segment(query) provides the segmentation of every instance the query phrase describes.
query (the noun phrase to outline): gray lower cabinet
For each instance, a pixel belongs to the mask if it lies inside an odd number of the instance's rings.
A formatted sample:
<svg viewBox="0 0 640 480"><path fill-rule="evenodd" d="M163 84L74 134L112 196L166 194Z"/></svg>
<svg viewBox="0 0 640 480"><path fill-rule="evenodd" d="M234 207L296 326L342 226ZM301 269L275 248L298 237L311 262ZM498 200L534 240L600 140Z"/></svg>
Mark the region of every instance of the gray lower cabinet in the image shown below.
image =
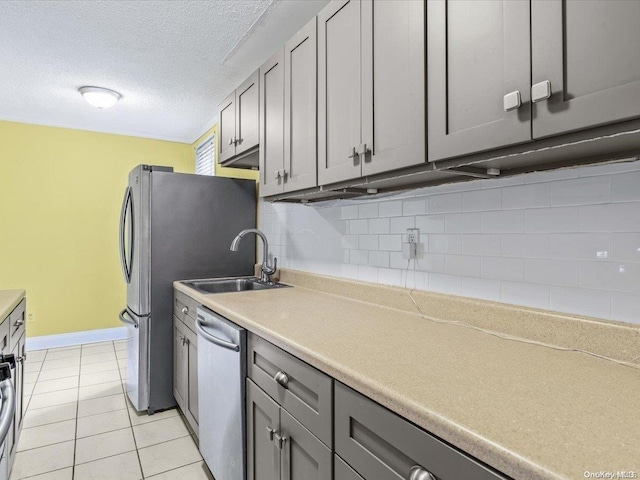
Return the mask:
<svg viewBox="0 0 640 480"><path fill-rule="evenodd" d="M316 19L315 17L294 36L286 42L285 46L269 58L260 68L260 150L259 154L260 176L260 196L263 197L317 186L317 124L316 120L317 102L317 62Z"/></svg>
<svg viewBox="0 0 640 480"><path fill-rule="evenodd" d="M173 329L173 334L174 338L173 343L174 347L173 358L173 392L177 403L195 434L198 435L198 410L199 406L198 397L198 378L197 355L197 336L187 325L174 315L173 320L174 324Z"/></svg>
<svg viewBox="0 0 640 480"><path fill-rule="evenodd" d="M335 387L335 416L334 420L335 452L365 480L393 480L415 478L429 478L428 473L440 480L456 480L463 479L486 480L506 480L504 476L483 465L373 401L337 381ZM351 479L354 475L340 465L341 476L336 479Z"/></svg>
<svg viewBox="0 0 640 480"><path fill-rule="evenodd" d="M538 138L640 117L640 18L640 1L610 0L603 2L568 0L532 0L531 5L532 51L532 91L534 104L533 117L533 137Z"/></svg>
<svg viewBox="0 0 640 480"><path fill-rule="evenodd" d="M428 116L428 157L430 161L459 156L531 141L530 66L530 5L528 1L496 0L429 0L427 4L428 49L427 54ZM514 100L514 107L505 112L505 98Z"/></svg>
<svg viewBox="0 0 640 480"><path fill-rule="evenodd" d="M332 468L332 453L323 443L249 379L247 379L247 448L248 480L329 480L333 479Z"/></svg>
<svg viewBox="0 0 640 480"><path fill-rule="evenodd" d="M322 372L293 356L251 332L248 336L248 347L247 374L258 386L281 405L303 425L328 446L332 446L333 388L333 379Z"/></svg>
<svg viewBox="0 0 640 480"><path fill-rule="evenodd" d="M318 184L324 185L420 164L426 161L425 84L425 2L406 0L334 0L318 14Z"/></svg>
<svg viewBox="0 0 640 480"><path fill-rule="evenodd" d="M361 476L357 473L345 462L338 455L334 455L334 480L363 480Z"/></svg>

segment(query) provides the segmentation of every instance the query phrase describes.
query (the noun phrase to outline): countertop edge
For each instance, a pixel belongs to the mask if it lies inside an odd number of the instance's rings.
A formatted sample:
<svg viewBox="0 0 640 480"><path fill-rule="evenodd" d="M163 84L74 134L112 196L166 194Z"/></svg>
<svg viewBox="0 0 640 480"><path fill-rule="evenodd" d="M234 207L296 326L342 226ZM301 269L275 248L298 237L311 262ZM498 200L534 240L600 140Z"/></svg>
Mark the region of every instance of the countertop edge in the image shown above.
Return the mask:
<svg viewBox="0 0 640 480"><path fill-rule="evenodd" d="M4 320L20 303L26 296L26 290L22 289L13 289L9 290L0 290L0 321ZM8 303L3 303L6 301Z"/></svg>

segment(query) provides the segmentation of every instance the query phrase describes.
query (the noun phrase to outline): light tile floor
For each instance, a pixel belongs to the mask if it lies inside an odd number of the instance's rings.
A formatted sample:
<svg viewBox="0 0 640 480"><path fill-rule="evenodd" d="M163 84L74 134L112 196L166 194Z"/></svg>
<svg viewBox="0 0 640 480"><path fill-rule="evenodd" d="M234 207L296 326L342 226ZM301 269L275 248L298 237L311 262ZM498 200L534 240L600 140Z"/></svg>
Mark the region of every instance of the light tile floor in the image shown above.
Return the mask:
<svg viewBox="0 0 640 480"><path fill-rule="evenodd" d="M151 416L137 413L128 402L123 388L126 347L123 340L28 352L25 370L25 417L17 454L10 480L137 480L149 478L155 480L212 480L184 418L177 409L167 410Z"/></svg>

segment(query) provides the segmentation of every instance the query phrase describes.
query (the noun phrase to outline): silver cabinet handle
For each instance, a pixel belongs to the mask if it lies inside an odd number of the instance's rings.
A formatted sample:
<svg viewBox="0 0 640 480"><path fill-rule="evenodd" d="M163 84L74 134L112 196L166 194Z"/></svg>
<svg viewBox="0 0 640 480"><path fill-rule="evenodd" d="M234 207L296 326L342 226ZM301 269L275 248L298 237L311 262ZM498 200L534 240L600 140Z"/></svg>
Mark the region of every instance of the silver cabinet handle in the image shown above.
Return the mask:
<svg viewBox="0 0 640 480"><path fill-rule="evenodd" d="M414 465L411 469L409 479L407 480L437 480L435 476L421 466L419 465Z"/></svg>
<svg viewBox="0 0 640 480"><path fill-rule="evenodd" d="M14 419L16 403L15 392L11 379L8 378L0 383L0 394L2 398L2 405L0 409L0 443L4 443L5 440Z"/></svg>
<svg viewBox="0 0 640 480"><path fill-rule="evenodd" d="M25 323L23 319L18 319L20 320L17 320L14 324L15 327L19 327L23 325L25 324L23 323Z"/></svg>
<svg viewBox="0 0 640 480"><path fill-rule="evenodd" d="M348 149L347 158L355 158L357 155L356 148L354 147L349 147Z"/></svg>
<svg viewBox="0 0 640 480"><path fill-rule="evenodd" d="M199 334L204 338L210 342L216 345L238 352L240 351L240 346L231 342L226 341L219 338L206 332L203 327L203 326L207 325L200 320L200 316L196 322L196 328Z"/></svg>
<svg viewBox="0 0 640 480"><path fill-rule="evenodd" d="M531 91L532 102L537 103L546 100L550 97L552 92L551 89L551 85L550 81L546 80L536 84L532 86Z"/></svg>
<svg viewBox="0 0 640 480"><path fill-rule="evenodd" d="M274 376L274 380L285 389L288 388L289 377L286 373L282 371L278 371Z"/></svg>
<svg viewBox="0 0 640 480"><path fill-rule="evenodd" d="M267 432L267 436L269 440L269 441L273 442L275 431L275 430L268 426L266 428Z"/></svg>
<svg viewBox="0 0 640 480"><path fill-rule="evenodd" d="M517 109L521 106L521 96L520 91L516 90L505 95L503 99L503 107L505 112Z"/></svg>
<svg viewBox="0 0 640 480"><path fill-rule="evenodd" d="M188 307L186 306L182 308L181 311L184 315L187 315L189 311Z"/></svg>
<svg viewBox="0 0 640 480"><path fill-rule="evenodd" d="M279 449L282 449L284 445L287 441L289 439L285 436L282 436L276 433L275 436L276 441Z"/></svg>
<svg viewBox="0 0 640 480"><path fill-rule="evenodd" d="M234 138L230 138L229 141L229 145L234 145L235 141L234 142Z"/></svg>
<svg viewBox="0 0 640 480"><path fill-rule="evenodd" d="M27 357L25 352L25 354L17 358L16 361L22 364L23 363L25 362Z"/></svg>
<svg viewBox="0 0 640 480"><path fill-rule="evenodd" d="M274 178L277 180L280 179L281 175L281 171L280 170L276 170Z"/></svg>

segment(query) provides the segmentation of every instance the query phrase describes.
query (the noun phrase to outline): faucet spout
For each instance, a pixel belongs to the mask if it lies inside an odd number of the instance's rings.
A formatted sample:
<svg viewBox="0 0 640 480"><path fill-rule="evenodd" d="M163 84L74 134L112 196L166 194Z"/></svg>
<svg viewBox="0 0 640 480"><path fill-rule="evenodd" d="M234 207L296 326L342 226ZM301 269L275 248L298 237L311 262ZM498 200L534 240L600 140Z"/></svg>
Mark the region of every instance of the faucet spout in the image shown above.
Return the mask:
<svg viewBox="0 0 640 480"><path fill-rule="evenodd" d="M243 230L234 238L229 249L234 252L238 251L240 240L246 235L252 233L259 237L262 241L263 245L263 257L261 269L261 282L270 283L270 276L276 272L277 266L277 258L274 258L274 262L273 266L269 266L268 247L268 242L266 237L263 232L258 229L253 228Z"/></svg>

